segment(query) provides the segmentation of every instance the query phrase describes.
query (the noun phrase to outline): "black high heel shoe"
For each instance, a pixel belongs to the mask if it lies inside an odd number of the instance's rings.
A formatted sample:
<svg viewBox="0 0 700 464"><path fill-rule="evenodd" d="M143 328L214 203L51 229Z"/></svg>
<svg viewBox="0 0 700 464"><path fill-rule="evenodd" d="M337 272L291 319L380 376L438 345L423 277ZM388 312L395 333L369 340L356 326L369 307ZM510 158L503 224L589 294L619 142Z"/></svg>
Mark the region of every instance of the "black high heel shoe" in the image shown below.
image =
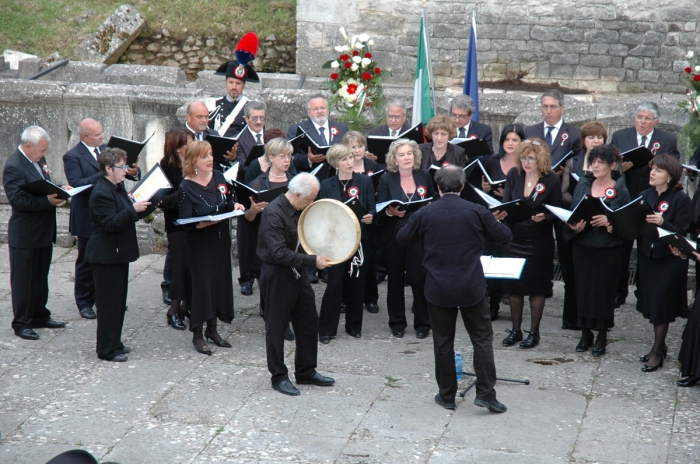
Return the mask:
<svg viewBox="0 0 700 464"><path fill-rule="evenodd" d="M594 336L592 332L591 332L589 337L587 341L583 341L583 337L576 347L576 352L587 352L589 348L593 345L594 341Z"/></svg>
<svg viewBox="0 0 700 464"><path fill-rule="evenodd" d="M187 328L186 327L179 315L177 313L172 315L171 314L167 314L167 321L168 325L172 326L174 330L184 330Z"/></svg>
<svg viewBox="0 0 700 464"><path fill-rule="evenodd" d="M649 359L649 355L648 354L640 357L640 362L642 362L646 363ZM668 347L669 346L665 345L663 351L663 358L665 359L667 356Z"/></svg>
<svg viewBox="0 0 700 464"><path fill-rule="evenodd" d="M210 341L212 342L219 347L227 348L231 348L233 346L232 345L221 338L219 334L216 331L212 334L205 332L205 337L206 341Z"/></svg>
<svg viewBox="0 0 700 464"><path fill-rule="evenodd" d="M205 340L202 337L202 330L199 326L193 333L193 337L192 342L197 352L208 355L208 356L212 355L212 351L210 349L206 344Z"/></svg>
<svg viewBox="0 0 700 464"><path fill-rule="evenodd" d="M647 373L656 371L658 368L663 367L663 357L656 366L650 366L645 363L642 368L641 371Z"/></svg>
<svg viewBox="0 0 700 464"><path fill-rule="evenodd" d="M680 379L676 382L677 386L682 387L692 387L696 385L700 379L700 378L690 376L683 379Z"/></svg>

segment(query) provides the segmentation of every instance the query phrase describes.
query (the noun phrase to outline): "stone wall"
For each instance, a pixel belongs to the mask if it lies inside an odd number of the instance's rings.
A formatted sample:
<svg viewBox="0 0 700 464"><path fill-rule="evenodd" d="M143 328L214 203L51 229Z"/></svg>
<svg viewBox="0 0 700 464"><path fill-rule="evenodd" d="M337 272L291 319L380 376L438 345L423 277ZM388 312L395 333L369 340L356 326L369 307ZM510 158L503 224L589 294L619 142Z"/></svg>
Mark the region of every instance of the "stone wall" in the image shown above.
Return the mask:
<svg viewBox="0 0 700 464"><path fill-rule="evenodd" d="M153 65L161 65L179 67L186 73L188 80L195 80L199 71L204 70L216 70L220 64L234 58L234 50L241 37L228 37L208 36L193 34L180 37L174 37L169 30L164 28L142 36L135 40L122 56L119 62L123 63ZM259 50L253 65L257 71L268 72L280 72L285 73L294 72L296 56L296 47L294 43L286 43L272 34L265 37L260 37Z"/></svg>
<svg viewBox="0 0 700 464"><path fill-rule="evenodd" d="M438 87L460 86L463 80L472 10L477 7L478 55L480 81L497 80L525 73L525 81L543 83L558 82L565 87L614 92L668 91L682 92L686 89L681 77L686 50L700 51L700 7L696 0L662 0L653 4L645 0L555 0L544 2L537 0L480 0L469 2L458 0L427 1L427 8L433 65ZM327 70L320 69L321 64L335 56L334 46L344 43L337 28L344 26L349 34L367 33L373 36L376 44L374 56L381 67L394 73L390 81L411 81L414 77L418 38L418 26L422 9L421 0L347 0L342 8L328 9L324 0L297 0L297 72L324 77Z"/></svg>

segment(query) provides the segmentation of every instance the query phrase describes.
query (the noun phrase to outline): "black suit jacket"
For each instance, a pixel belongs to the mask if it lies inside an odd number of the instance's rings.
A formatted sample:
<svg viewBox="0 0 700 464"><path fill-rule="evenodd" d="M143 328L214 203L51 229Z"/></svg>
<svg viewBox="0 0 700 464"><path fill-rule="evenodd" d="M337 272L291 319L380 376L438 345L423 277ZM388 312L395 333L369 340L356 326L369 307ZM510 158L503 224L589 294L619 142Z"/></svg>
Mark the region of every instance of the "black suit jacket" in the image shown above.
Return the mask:
<svg viewBox="0 0 700 464"><path fill-rule="evenodd" d="M550 152L552 165L556 164L563 157L572 150L576 153L580 150L581 144L580 137L581 133L580 129L563 121L562 124L553 143L553 148ZM546 141L545 134L545 123L543 122L525 128L525 138L536 137ZM567 134L566 140L563 140L563 134Z"/></svg>
<svg viewBox="0 0 700 464"><path fill-rule="evenodd" d="M446 153L442 160L442 164L447 163L462 167L466 166L466 157L464 149L455 144L448 143ZM431 160L430 160L432 151L433 143L429 141L429 143L420 144L419 147L422 153L421 165L421 169L428 171L431 165Z"/></svg>
<svg viewBox="0 0 700 464"><path fill-rule="evenodd" d="M413 213L407 213L402 219L395 216L390 217L385 214L386 210L382 210L376 217L376 230L378 242L382 244L390 240L394 235L407 221ZM397 172L387 172L383 173L379 181L377 203L381 203L394 199L402 199L405 194L400 182L400 174ZM426 187L426 193L422 198L428 198L432 197L434 201L438 199L433 184L433 180L428 172L421 170L413 170L413 177L417 189L421 186ZM413 202L422 199L416 193L413 198Z"/></svg>
<svg viewBox="0 0 700 464"><path fill-rule="evenodd" d="M19 187L30 182L43 179L50 180L50 173L44 157L37 163L44 169L44 177L38 172L34 166L23 153L17 150L8 158L3 171L3 184L12 212L8 224L8 242L10 247L31 249L51 247L56 239L56 208L52 206L46 196L35 196L23 191Z"/></svg>
<svg viewBox="0 0 700 464"><path fill-rule="evenodd" d="M426 280L424 289L426 298L432 304L448 307L466 307L475 305L483 299L486 293L486 281L480 259L485 247L486 240L501 244L508 243L512 238L512 233L507 226L497 221L492 213L483 206L462 199L457 195L445 195L437 202L422 208L412 215L407 225L400 230L396 238L399 245L407 247L419 241L423 248L422 266L426 273Z"/></svg>
<svg viewBox="0 0 700 464"><path fill-rule="evenodd" d="M655 128L648 143L648 147L656 155L666 153L680 160L680 153L677 147L677 138L672 134ZM637 198L641 192L649 187L649 175L651 170L647 165L641 168L625 171L625 178L626 184L632 199ZM616 131L611 137L610 144L616 146L621 153L628 151L638 146L636 128L632 127ZM655 143L659 144L659 150L652 150Z"/></svg>
<svg viewBox="0 0 700 464"><path fill-rule="evenodd" d="M320 135L316 129L314 124L309 118L299 123L292 124L287 131L287 141L297 136L297 128L300 127L320 146L325 145L320 139ZM336 121L329 120L328 123L330 134L325 134L329 145L341 143L343 137L348 131L347 125ZM309 172L318 166L319 163L314 163L313 166L310 166L307 154L297 150L294 155L294 163L298 172ZM332 136L333 128L337 129L337 134Z"/></svg>
<svg viewBox="0 0 700 464"><path fill-rule="evenodd" d="M379 126L375 127L369 130L368 135L383 136L390 136L390 130L388 125L386 124ZM408 123L404 123L402 127L399 130L399 134L404 132L411 128L411 127Z"/></svg>
<svg viewBox="0 0 700 464"><path fill-rule="evenodd" d="M466 138L469 138L471 136L475 136L478 138L483 138L487 144L490 151L490 155L494 155L493 142L493 136L491 127L489 125L474 121L471 121L469 127ZM459 137L459 128L458 130L457 135Z"/></svg>
<svg viewBox="0 0 700 464"><path fill-rule="evenodd" d="M373 183L370 177L366 175L358 173L353 173L351 184L359 189L358 199L361 206L369 214L375 215L376 197ZM318 199L329 198L342 202L342 199L338 177L333 176L321 182L320 190L318 195ZM373 225L365 224L361 222L362 238L366 239L374 237L374 229Z"/></svg>
<svg viewBox="0 0 700 464"><path fill-rule="evenodd" d="M238 180L243 182L248 167L244 166L251 150L257 143L255 138L247 127L240 135L238 139L238 146L236 154L236 158L239 162Z"/></svg>
<svg viewBox="0 0 700 464"><path fill-rule="evenodd" d="M698 167L700 166L700 142L688 164Z"/></svg>
<svg viewBox="0 0 700 464"><path fill-rule="evenodd" d="M63 155L64 171L68 184L74 187L78 187L90 184L94 185L101 176L98 168L98 164L94 156L82 142L77 142L79 143ZM71 198L70 213L69 231L72 235L85 238L89 238L92 232L91 222L89 208L89 200L92 189L91 188ZM106 146L105 144L98 148L102 151Z"/></svg>
<svg viewBox="0 0 700 464"><path fill-rule="evenodd" d="M85 261L90 263L111 264L123 264L135 261L139 256L139 252L135 224L139 217L147 215L148 209L139 215L135 210L132 202L128 196L123 183L116 185L101 175L93 188L89 199L90 213L93 230L88 242L86 249Z"/></svg>

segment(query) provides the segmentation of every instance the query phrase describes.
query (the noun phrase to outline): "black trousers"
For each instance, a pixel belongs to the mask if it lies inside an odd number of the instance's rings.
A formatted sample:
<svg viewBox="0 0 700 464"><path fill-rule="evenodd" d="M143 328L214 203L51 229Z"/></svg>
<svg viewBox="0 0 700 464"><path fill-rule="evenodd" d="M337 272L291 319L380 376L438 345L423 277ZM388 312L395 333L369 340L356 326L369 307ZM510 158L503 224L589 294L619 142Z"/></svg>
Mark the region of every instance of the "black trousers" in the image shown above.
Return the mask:
<svg viewBox="0 0 700 464"><path fill-rule="evenodd" d="M622 246L623 246L621 267L619 277L617 291L617 295L621 297L625 297L628 295L629 287L629 267L631 255L632 250L634 246L634 241L625 241Z"/></svg>
<svg viewBox="0 0 700 464"><path fill-rule="evenodd" d="M78 237L78 255L75 264L75 271L74 294L76 304L79 310L87 307L92 308L95 303L95 289L92 272L90 264L84 261L85 252L89 238L87 237Z"/></svg>
<svg viewBox="0 0 700 464"><path fill-rule="evenodd" d="M361 333L363 316L363 296L365 292L365 284L367 277L368 262L365 254L364 261L357 276L357 267L349 277L350 261L332 266L328 270L328 281L322 302L319 318L319 336L336 336L340 317L340 306L343 299L343 295L347 295L345 299L346 303L346 322L345 327L347 331ZM362 240L361 244L364 255L365 246L369 240Z"/></svg>
<svg viewBox="0 0 700 464"><path fill-rule="evenodd" d="M162 291L169 291L171 283L172 275L172 264L171 245L169 241L168 248L165 259L163 271L163 280L161 283L161 287Z"/></svg>
<svg viewBox="0 0 700 464"><path fill-rule="evenodd" d="M301 269L299 279L295 278L291 267L264 263L261 270L260 290L264 295L265 305L264 316L266 332L266 351L268 368L271 374L271 381L273 385L289 379L287 367L284 362L284 333L290 320L295 334L295 378L298 380L312 377L316 372L318 344L318 316L315 303L315 294L308 281L305 269Z"/></svg>
<svg viewBox="0 0 700 464"><path fill-rule="evenodd" d="M251 245L250 237L251 231L250 222L243 216L237 217L237 226L236 231L238 260L239 264L239 272L240 276L238 280L240 285L248 284L253 285L256 276L253 270L253 262L256 251Z"/></svg>
<svg viewBox="0 0 700 464"><path fill-rule="evenodd" d="M377 251L373 237L372 239L362 240L364 256L367 263L365 274L366 274L366 279L364 289L364 303L368 305L371 304L377 304L379 296L378 294L377 273L377 264L376 259Z"/></svg>
<svg viewBox="0 0 700 464"><path fill-rule="evenodd" d="M486 298L476 305L468 307L441 307L428 302L428 309L432 323L435 364L435 373L441 398L446 402L454 402L458 386L456 375L454 344L456 327L457 313L461 312L462 319L473 346L473 365L476 376L476 398L488 401L496 399L496 392L494 388L496 381L496 373L493 349L493 334L488 303Z"/></svg>
<svg viewBox="0 0 700 464"><path fill-rule="evenodd" d="M53 247L30 249L9 247L9 251L10 265L10 283L14 318L11 325L14 330L24 329L39 325L50 318L51 314L46 307L49 289L48 284L48 276L51 262Z"/></svg>
<svg viewBox="0 0 700 464"><path fill-rule="evenodd" d="M573 258L573 240L565 241L559 238L561 234L557 233L557 249L561 272L565 288L564 303L562 318L563 325L572 328L577 327L577 320L578 316L576 300L576 291L575 270Z"/></svg>
<svg viewBox="0 0 700 464"><path fill-rule="evenodd" d="M389 325L392 330L404 331L407 326L405 310L404 285L404 272L407 277L412 290L413 298L414 328L417 330L431 327L427 309L427 303L424 293L425 275L422 269L423 250L419 243L407 248L401 247L393 238L384 244L384 255L388 277L387 300L387 310L389 314Z"/></svg>
<svg viewBox="0 0 700 464"><path fill-rule="evenodd" d="M97 322L97 337L96 350L99 359L110 359L122 353L124 346L121 340L122 331L126 306L128 286L129 264L103 264L91 263L96 290Z"/></svg>

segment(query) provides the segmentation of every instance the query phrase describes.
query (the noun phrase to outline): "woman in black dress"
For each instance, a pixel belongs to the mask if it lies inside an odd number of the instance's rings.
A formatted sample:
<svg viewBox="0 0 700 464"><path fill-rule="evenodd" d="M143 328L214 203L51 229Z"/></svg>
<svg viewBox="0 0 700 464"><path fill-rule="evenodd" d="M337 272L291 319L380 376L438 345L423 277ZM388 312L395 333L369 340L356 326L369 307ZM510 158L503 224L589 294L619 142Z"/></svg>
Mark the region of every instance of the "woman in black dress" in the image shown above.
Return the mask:
<svg viewBox="0 0 700 464"><path fill-rule="evenodd" d="M391 205L376 214L378 242L383 249L388 274L387 305L389 316L389 325L395 338L403 338L407 324L405 310L404 287L404 274L407 278L412 289L413 299L414 327L418 338L426 338L431 330L427 309L427 301L424 294L425 275L421 265L423 253L420 243L407 248L400 247L396 241L396 234L408 221L412 213L408 213L396 206ZM417 201L434 197L433 181L428 173L421 169L421 152L416 142L406 139L398 139L392 143L386 158L387 170L379 180L377 203L398 200L405 202Z"/></svg>
<svg viewBox="0 0 700 464"><path fill-rule="evenodd" d="M179 216L177 198L177 192L183 177L182 170L187 144L193 140L193 135L189 130L182 128L170 130L166 138L163 158L160 163L162 169L174 189L172 193L164 197L159 206L163 211L168 242L168 250L166 260L170 264L165 266L171 270L169 295L172 301L167 314L167 324L178 330L185 330L186 326L183 321L184 311L190 307L191 295L191 280L188 262L186 240L186 231L182 226L174 225Z"/></svg>
<svg viewBox="0 0 700 464"><path fill-rule="evenodd" d="M318 199L330 198L345 203L354 197L359 202L359 206L366 212L360 220L362 232L360 248L354 256L345 262L330 267L327 286L323 296L319 319L319 342L326 344L336 336L340 315L342 296L347 294L346 307L346 318L345 331L352 337L361 338L363 311L363 299L367 274L367 261L366 250L372 246L373 234L372 226L375 210L375 194L372 182L368 176L354 172L355 157L351 148L344 144L335 144L327 152L327 162L337 170L337 175L328 178L321 182ZM358 264L355 260L359 256L363 257L363 264Z"/></svg>
<svg viewBox="0 0 700 464"><path fill-rule="evenodd" d="M219 347L232 347L229 343L222 339L216 329L218 319L228 324L234 319L231 255L231 242L228 219L219 222L203 221L186 226L186 242L188 250L188 258L192 281L192 305L190 309L190 329L193 333L193 344L198 352L209 355L213 354L204 339L204 335ZM178 191L178 202L180 219L218 214L234 210L244 210L243 206L234 202L233 194L221 172L215 170L211 147L208 142L194 141L187 146L183 168L184 177ZM203 326L206 321L207 327L203 337Z"/></svg>
<svg viewBox="0 0 700 464"><path fill-rule="evenodd" d="M503 200L505 202L519 199L535 210L535 214L528 220L516 223L509 223L506 212L495 211L496 218L508 222L513 232L513 241L504 248L504 256L523 258L527 260L520 279L505 283L509 295L513 327L509 334L503 341L503 345L510 346L521 340L520 347L524 349L535 347L540 341L539 325L543 314L545 297L552 290L554 242L552 225L556 217L544 208L544 204L561 206L561 193L559 177L551 171L551 158L545 142L536 138L523 140L515 154L517 162L516 169L512 169L507 175ZM525 295L529 296L531 312L531 325L528 337L524 341L521 328L524 299Z"/></svg>
<svg viewBox="0 0 700 464"><path fill-rule="evenodd" d="M101 174L91 192L89 202L90 214L93 230L86 248L85 261L90 263L94 279L97 314L97 337L96 350L99 359L117 362L127 361L130 349L122 343L121 336L126 306L129 272L129 263L138 260L139 254L135 224L139 219L148 215L150 202L144 201L132 202L125 189L123 182L126 177L126 152L120 149L107 148L98 155L98 167Z"/></svg>
<svg viewBox="0 0 700 464"><path fill-rule="evenodd" d="M572 247L573 279L575 286L577 316L576 325L582 328L582 336L576 348L576 352L585 352L593 345L593 357L599 357L605 353L607 341L607 331L614 326L614 303L624 241L616 237L605 215L598 215L593 217L588 227L584 220L564 229L565 237ZM581 177L574 192L573 201L574 206L586 195L603 199L610 209L614 210L630 202L630 196L625 186L624 178L618 171L621 161L618 150L612 145L604 145L593 148L587 155L586 162L592 172ZM598 330L598 335L594 343L594 336L592 330Z"/></svg>
<svg viewBox="0 0 700 464"><path fill-rule="evenodd" d="M462 167L466 166L466 157L464 149L457 145L449 143L449 140L454 139L457 133L455 124L451 118L445 115L439 115L432 118L426 127L426 134L432 141L428 143L420 144L419 147L422 154L421 169L428 171L431 165L441 167L448 164L452 164Z"/></svg>
<svg viewBox="0 0 700 464"><path fill-rule="evenodd" d="M670 323L675 321L676 317L687 317L687 283L688 261L673 255L668 245L658 237L657 230L646 232L638 241L638 263L637 310L654 325L655 342L649 353L640 357L640 361L645 362L642 372L652 372L663 366L667 351L665 340ZM679 183L682 172L682 166L676 158L666 154L662 154L654 157L649 164L651 168L649 183L651 187L640 194L649 204L655 212L647 217L647 222L666 230L684 235L690 224L693 216L691 202Z"/></svg>

